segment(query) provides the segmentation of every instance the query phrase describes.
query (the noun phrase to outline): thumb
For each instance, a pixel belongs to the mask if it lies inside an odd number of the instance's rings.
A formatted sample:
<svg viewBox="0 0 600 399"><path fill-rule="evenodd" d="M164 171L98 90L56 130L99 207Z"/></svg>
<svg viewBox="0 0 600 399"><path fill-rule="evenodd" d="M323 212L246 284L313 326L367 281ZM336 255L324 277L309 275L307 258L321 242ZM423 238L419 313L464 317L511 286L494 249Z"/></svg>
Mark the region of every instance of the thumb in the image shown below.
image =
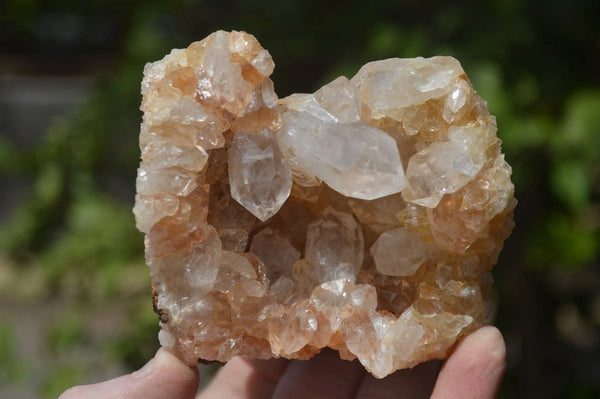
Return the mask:
<svg viewBox="0 0 600 399"><path fill-rule="evenodd" d="M506 365L506 349L502 335L497 328L490 326L484 326L461 340L450 357L445 362L441 369L431 398L458 398L491 399L496 397L501 384Z"/></svg>
<svg viewBox="0 0 600 399"><path fill-rule="evenodd" d="M98 399L102 398L123 399L149 399L158 398L193 399L197 391L199 380L199 375L196 367L189 367L184 364L175 356L161 347L154 357L146 365L136 372L104 382L70 388L61 395L58 399Z"/></svg>

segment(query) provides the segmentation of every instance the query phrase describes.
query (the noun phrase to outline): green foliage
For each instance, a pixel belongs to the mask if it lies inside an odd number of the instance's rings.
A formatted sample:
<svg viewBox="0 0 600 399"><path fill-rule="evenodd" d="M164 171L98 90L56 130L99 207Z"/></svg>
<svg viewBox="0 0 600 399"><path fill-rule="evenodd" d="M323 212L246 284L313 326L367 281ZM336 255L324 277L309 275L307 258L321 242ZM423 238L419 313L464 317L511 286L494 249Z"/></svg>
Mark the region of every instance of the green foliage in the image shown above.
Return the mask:
<svg viewBox="0 0 600 399"><path fill-rule="evenodd" d="M17 151L11 142L1 135L0 136L0 172L5 173L9 173L15 170L19 164L19 159L17 156L18 152Z"/></svg>
<svg viewBox="0 0 600 399"><path fill-rule="evenodd" d="M84 196L75 200L65 216L66 226L68 233L61 236L39 258L40 265L46 271L49 283L57 283L66 274L73 273L82 274L82 289L90 289L89 284L100 284L103 293L102 297L109 297L115 290L115 280L118 276L118 267L124 267L123 263L136 259L141 262L140 256L143 251L141 234L135 229L130 209L116 204L109 198L98 194Z"/></svg>
<svg viewBox="0 0 600 399"><path fill-rule="evenodd" d="M83 379L85 374L79 365L61 365L49 369L44 377L40 392L43 398L52 399L57 397L68 388L80 383Z"/></svg>
<svg viewBox="0 0 600 399"><path fill-rule="evenodd" d="M69 313L58 319L50 326L47 336L47 346L53 355L56 355L70 348L80 346L86 343L86 338L83 327L84 319L80 314Z"/></svg>
<svg viewBox="0 0 600 399"><path fill-rule="evenodd" d="M27 374L26 368L17 355L15 334L13 328L9 322L0 322L0 383L3 381L10 383L21 383Z"/></svg>
<svg viewBox="0 0 600 399"><path fill-rule="evenodd" d="M554 136L549 138L549 143L554 164L554 168L551 172L551 182L552 188L559 199L574 212L591 204L594 187L600 175L600 90L587 90L577 92L569 98L565 106L565 114Z"/></svg>
<svg viewBox="0 0 600 399"><path fill-rule="evenodd" d="M590 199L592 181L589 176L590 172L580 160L570 159L567 158L556 163L553 167L550 173L551 185L556 196L567 206L572 209L578 209L588 204Z"/></svg>
<svg viewBox="0 0 600 399"><path fill-rule="evenodd" d="M446 2L346 1L342 5L320 1L230 0L220 2L162 1L60 1L10 0L0 20L7 33L1 40L8 52L78 55L109 54L112 66L98 77L93 95L77 115L48 125L39 144L20 150L7 138L0 136L0 178L32 180L31 195L21 202L0 229L0 253L19 280L8 291L18 297L19 287L30 286L41 291L32 296L45 301L64 300L66 308L48 328L46 343L49 352L67 354L89 344L113 361L134 368L144 363L156 348L157 319L150 306L150 279L143 261L143 242L131 214L134 180L138 162L139 88L144 63L162 58L172 47L183 47L217 29L242 29L254 33L278 64L273 77L280 96L296 91L311 91L340 75L352 76L364 62L389 57L452 55L460 59L477 92L486 100L497 121L507 159L512 166L517 198L516 228L496 269L500 307L499 324L514 337L521 337L525 330L553 332L555 303L572 297L591 303L593 295L576 288L562 288L560 293L546 281L555 273L597 276L600 250L600 76L598 72L600 41L595 17L600 14L600 3L588 1L521 2L497 0L488 3ZM6 323L0 325L0 381L21 381L28 372L14 350L15 331ZM101 344L89 338L87 311L115 305L116 300L125 323ZM87 377L86 370L66 361L46 371L41 388L44 397L55 397L65 388ZM515 369L509 369L504 395L512 398L530 380L543 386L533 372L544 364L541 352L536 359L513 359ZM575 378L558 393L575 397L597 397L600 387L586 378ZM531 299L541 298L531 314L525 312ZM570 375L581 372L567 363L561 372ZM512 352L525 352L537 343L527 342ZM530 280L513 282L514 274ZM531 397L542 396L533 387Z"/></svg>
<svg viewBox="0 0 600 399"><path fill-rule="evenodd" d="M532 235L534 239L530 242L528 253L529 267L536 269L544 269L549 267L570 269L585 266L596 258L600 249L600 236L598 232L585 227L582 223L565 213L552 213L545 221Z"/></svg>
<svg viewBox="0 0 600 399"><path fill-rule="evenodd" d="M158 348L157 336L159 329L157 318L148 301L148 297L144 297L133 306L131 323L125 326L119 335L110 342L106 349L110 357L118 361L124 361L131 369L136 369L142 366L155 352Z"/></svg>

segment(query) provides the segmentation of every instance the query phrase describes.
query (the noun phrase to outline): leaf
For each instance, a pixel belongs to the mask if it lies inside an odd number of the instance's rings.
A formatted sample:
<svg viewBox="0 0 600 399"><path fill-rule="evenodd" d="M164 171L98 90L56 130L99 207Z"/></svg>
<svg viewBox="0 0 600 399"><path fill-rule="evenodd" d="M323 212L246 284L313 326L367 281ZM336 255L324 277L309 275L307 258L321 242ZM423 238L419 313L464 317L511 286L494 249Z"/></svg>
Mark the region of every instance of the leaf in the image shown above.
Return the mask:
<svg viewBox="0 0 600 399"><path fill-rule="evenodd" d="M591 180L587 169L581 160L566 160L556 164L552 170L550 175L552 188L556 196L571 209L575 209L583 207L589 203L591 196Z"/></svg>

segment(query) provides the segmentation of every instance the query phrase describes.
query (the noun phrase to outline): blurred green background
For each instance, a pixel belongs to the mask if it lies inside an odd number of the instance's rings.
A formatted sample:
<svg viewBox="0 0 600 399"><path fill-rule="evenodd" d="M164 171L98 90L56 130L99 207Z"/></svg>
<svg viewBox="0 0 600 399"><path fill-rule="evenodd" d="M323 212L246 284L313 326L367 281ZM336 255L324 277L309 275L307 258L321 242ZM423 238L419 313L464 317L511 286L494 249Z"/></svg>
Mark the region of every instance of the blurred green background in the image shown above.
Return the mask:
<svg viewBox="0 0 600 399"><path fill-rule="evenodd" d="M143 259L143 236L135 230L132 212L135 175L139 158L138 133L141 118L139 89L144 63L159 59L173 47L182 48L220 28L252 32L272 55L277 65L273 78L280 98L294 92L311 92L341 74L352 76L364 62L382 58L445 55L457 57L498 121L504 151L513 169L517 195L516 226L494 271L495 281L493 321L504 333L508 348L508 367L501 398L540 397L600 398L600 37L598 1L573 0L461 2L431 1L293 1L271 0L169 1L74 1L7 0L1 7L0 100L0 369L0 398L54 398L69 385L99 381L139 367L157 350L157 318L151 310L149 273Z"/></svg>

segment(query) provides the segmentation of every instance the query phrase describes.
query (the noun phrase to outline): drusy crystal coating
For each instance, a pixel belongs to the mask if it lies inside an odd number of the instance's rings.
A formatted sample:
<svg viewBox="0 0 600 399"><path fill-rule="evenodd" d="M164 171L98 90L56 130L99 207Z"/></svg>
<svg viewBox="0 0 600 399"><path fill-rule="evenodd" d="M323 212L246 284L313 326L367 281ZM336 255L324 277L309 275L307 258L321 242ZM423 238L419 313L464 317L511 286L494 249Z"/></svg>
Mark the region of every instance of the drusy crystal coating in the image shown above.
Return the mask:
<svg viewBox="0 0 600 399"><path fill-rule="evenodd" d="M174 50L160 61L146 64L142 86L141 165L138 171L135 213L138 228L145 233L146 259L152 274L155 309L160 317L159 340L191 366L201 360L227 361L238 354L258 358L278 357L308 359L326 346L338 351L342 359L357 359L377 378L430 359L446 357L458 338L482 325L488 312L492 268L513 225L512 214L516 204L510 166L504 161L494 117L488 114L486 103L475 93L459 62L451 57L389 59L365 64L351 80L341 76L312 94L296 94L279 100L269 77L275 67L272 58L253 36L246 33L219 31L183 50Z"/></svg>

